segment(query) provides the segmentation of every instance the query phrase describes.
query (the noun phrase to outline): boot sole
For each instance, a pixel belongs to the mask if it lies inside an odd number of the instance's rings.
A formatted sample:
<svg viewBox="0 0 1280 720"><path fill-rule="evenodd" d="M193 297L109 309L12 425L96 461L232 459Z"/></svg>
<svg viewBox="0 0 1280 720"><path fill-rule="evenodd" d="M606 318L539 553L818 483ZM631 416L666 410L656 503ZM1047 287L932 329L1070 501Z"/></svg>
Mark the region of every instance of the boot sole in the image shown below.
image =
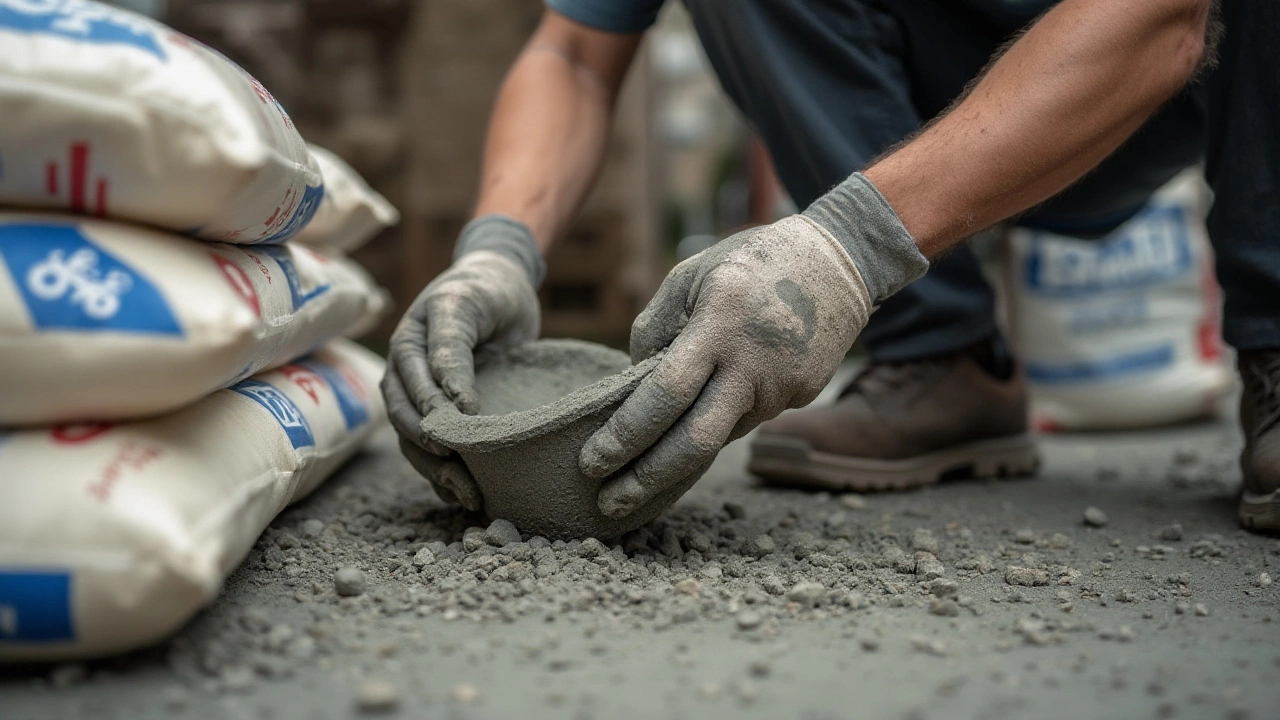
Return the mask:
<svg viewBox="0 0 1280 720"><path fill-rule="evenodd" d="M1246 490L1242 492L1238 508L1238 515L1241 525L1245 528L1250 530L1271 533L1280 532L1280 490L1268 493L1254 493Z"/></svg>
<svg viewBox="0 0 1280 720"><path fill-rule="evenodd" d="M813 450L806 441L792 436L764 434L757 436L751 446L750 472L776 484L844 491L861 492L903 490L935 484L946 478L956 477L985 478L1006 478L1031 476L1039 469L1041 458L1034 437L1030 433L970 443L899 460L884 460L853 457Z"/></svg>

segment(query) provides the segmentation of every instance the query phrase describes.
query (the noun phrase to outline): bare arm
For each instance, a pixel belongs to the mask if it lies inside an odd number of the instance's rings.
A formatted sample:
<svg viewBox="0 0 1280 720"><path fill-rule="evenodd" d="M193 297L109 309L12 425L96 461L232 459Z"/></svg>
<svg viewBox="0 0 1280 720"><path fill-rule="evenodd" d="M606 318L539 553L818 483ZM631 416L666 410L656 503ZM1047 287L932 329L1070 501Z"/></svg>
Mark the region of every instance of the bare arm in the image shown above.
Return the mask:
<svg viewBox="0 0 1280 720"><path fill-rule="evenodd" d="M616 96L640 42L641 35L621 35L592 30L548 9L535 33L511 69L499 93L488 132L477 216L497 212L527 224L541 250L545 251L581 205L599 169L604 155Z"/></svg>
<svg viewBox="0 0 1280 720"><path fill-rule="evenodd" d="M1192 77L1203 56L1206 30L1212 0L1065 0L1041 19L994 64L966 98L916 138L872 165L865 172L899 216L925 256L937 255L977 231L1042 202L1069 186L1115 150Z"/></svg>

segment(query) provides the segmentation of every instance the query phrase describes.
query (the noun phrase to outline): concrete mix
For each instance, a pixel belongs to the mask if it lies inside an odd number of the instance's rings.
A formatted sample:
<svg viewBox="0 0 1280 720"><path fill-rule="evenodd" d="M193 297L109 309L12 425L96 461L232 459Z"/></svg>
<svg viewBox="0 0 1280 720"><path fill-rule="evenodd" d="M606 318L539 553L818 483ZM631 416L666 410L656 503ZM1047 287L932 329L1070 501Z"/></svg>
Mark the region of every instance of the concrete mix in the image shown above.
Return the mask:
<svg viewBox="0 0 1280 720"><path fill-rule="evenodd" d="M458 451L475 477L485 501L484 512L491 518L508 520L527 533L565 539L592 537L613 539L652 520L684 494L707 469L692 467L683 481L622 518L608 518L600 512L597 502L601 482L583 475L578 458L585 441L601 427L661 358L660 354L633 367L627 354L601 345L573 340L539 340L477 358L476 389L480 400L477 415L463 415L450 405L433 412L423 421L423 432L438 442Z"/></svg>

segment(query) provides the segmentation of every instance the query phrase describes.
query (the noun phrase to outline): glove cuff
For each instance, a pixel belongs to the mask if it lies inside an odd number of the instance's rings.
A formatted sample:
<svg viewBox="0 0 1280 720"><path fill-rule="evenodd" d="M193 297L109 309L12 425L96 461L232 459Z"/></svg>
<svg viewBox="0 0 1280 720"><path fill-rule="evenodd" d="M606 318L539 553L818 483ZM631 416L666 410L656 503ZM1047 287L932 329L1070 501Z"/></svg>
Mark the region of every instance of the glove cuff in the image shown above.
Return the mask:
<svg viewBox="0 0 1280 720"><path fill-rule="evenodd" d="M877 305L928 271L930 263L919 251L913 239L896 214L873 184L862 173L855 173L812 203L802 214L829 232L840 244L854 261L873 301Z"/></svg>
<svg viewBox="0 0 1280 720"><path fill-rule="evenodd" d="M528 227L511 217L499 214L488 214L470 221L461 231L454 249L453 260L457 260L464 255L477 250L486 250L499 253L513 260L528 273L532 286L536 289L541 285L546 273L546 264Z"/></svg>

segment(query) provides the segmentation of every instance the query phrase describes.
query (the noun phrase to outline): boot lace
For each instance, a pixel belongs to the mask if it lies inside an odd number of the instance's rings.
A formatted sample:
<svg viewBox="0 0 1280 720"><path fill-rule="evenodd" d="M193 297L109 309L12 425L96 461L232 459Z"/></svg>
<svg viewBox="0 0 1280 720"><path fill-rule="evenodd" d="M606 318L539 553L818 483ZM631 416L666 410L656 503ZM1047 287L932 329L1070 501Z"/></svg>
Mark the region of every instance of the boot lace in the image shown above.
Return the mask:
<svg viewBox="0 0 1280 720"><path fill-rule="evenodd" d="M914 384L927 376L952 356L943 356L906 361L871 363L860 371L839 394L840 399L852 394L860 394L870 397L891 393Z"/></svg>

